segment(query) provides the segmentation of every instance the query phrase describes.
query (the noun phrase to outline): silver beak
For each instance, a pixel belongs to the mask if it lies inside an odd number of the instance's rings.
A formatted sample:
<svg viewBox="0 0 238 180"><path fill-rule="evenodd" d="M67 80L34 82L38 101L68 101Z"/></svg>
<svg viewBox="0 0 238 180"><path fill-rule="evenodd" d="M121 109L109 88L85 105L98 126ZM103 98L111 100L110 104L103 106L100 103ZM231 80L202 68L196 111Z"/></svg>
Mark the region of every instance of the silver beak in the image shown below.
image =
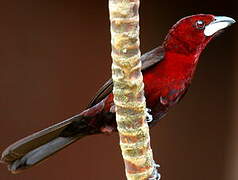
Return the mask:
<svg viewBox="0 0 238 180"><path fill-rule="evenodd" d="M211 36L216 33L216 32L225 28L231 25L236 22L233 18L228 17L224 16L215 16L215 20L213 21L205 27L204 34L207 36Z"/></svg>

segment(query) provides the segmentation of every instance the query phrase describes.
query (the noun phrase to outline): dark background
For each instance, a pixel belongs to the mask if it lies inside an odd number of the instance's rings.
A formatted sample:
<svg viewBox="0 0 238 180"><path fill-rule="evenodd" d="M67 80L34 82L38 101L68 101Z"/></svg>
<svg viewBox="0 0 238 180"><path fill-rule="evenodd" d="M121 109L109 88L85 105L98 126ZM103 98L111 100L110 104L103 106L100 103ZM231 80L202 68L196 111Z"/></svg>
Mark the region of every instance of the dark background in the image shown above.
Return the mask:
<svg viewBox="0 0 238 180"><path fill-rule="evenodd" d="M1 116L0 137L0 151L18 139L81 112L98 89L110 76L111 72L109 23L107 1L98 0L92 1L53 0L49 1L11 0L0 0L0 112ZM151 135L155 160L160 163L163 180L225 180L237 180L238 174L238 85L237 61L238 57L238 27L236 23L224 33L209 44L201 57L197 72L190 90L181 103L170 111L169 115L153 128ZM83 139L72 145L38 166L18 175L11 175L4 165L0 165L0 180L46 180L50 179L65 180L72 180L85 179L90 180L99 179L103 180L108 179L118 180L125 179L123 163L118 143L118 134L110 136L94 136ZM174 2L153 0L145 1L141 0L141 51L145 52L161 44L169 28L180 18L188 15L200 13L211 13L217 15L225 15L238 19L238 7L236 1L216 1L202 0L198 1L182 0Z"/></svg>

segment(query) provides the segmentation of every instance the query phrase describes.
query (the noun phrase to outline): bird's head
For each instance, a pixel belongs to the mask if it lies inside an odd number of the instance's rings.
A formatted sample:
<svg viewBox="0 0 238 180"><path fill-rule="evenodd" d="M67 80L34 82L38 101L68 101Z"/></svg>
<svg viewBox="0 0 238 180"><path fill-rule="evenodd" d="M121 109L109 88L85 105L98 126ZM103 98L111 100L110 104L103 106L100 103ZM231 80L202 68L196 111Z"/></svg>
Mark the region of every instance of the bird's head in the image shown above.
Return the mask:
<svg viewBox="0 0 238 180"><path fill-rule="evenodd" d="M200 53L211 39L225 28L229 26L234 23L235 23L235 20L229 17L223 16L216 16L208 14L197 14L199 15L194 15L186 17L180 20L172 27L167 36L164 45L166 48L171 49L179 53L185 54L189 53L190 54L196 54Z"/></svg>

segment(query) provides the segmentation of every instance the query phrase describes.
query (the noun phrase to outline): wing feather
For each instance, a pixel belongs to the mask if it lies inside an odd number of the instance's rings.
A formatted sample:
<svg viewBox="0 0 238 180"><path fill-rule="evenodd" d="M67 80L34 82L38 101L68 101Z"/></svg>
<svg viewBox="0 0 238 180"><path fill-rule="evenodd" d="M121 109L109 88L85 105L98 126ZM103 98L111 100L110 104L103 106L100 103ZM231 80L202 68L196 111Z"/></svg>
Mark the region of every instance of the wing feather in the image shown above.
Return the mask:
<svg viewBox="0 0 238 180"><path fill-rule="evenodd" d="M164 57L164 48L160 47L158 47L154 49L153 50L148 52L141 56L142 68L142 72L146 69L147 69L162 61ZM90 102L87 107L88 108L89 108L97 104L98 103L111 93L113 89L113 83L112 79L109 79L99 90L94 97Z"/></svg>

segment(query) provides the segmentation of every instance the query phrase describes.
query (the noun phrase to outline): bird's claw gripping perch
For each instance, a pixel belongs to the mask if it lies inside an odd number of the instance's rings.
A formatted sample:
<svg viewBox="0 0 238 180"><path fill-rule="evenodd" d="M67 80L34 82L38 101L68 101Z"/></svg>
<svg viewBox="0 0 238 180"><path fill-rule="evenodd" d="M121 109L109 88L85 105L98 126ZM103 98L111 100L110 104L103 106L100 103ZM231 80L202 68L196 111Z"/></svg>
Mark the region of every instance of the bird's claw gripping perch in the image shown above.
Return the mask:
<svg viewBox="0 0 238 180"><path fill-rule="evenodd" d="M148 122L152 122L153 120L153 116L150 114L151 110L152 109L146 108L146 121Z"/></svg>
<svg viewBox="0 0 238 180"><path fill-rule="evenodd" d="M154 168L152 173L152 177L148 179L151 180L160 180L161 178L161 176L159 172L158 171L158 167L159 169L160 165L155 163L156 162L153 162L153 166Z"/></svg>

